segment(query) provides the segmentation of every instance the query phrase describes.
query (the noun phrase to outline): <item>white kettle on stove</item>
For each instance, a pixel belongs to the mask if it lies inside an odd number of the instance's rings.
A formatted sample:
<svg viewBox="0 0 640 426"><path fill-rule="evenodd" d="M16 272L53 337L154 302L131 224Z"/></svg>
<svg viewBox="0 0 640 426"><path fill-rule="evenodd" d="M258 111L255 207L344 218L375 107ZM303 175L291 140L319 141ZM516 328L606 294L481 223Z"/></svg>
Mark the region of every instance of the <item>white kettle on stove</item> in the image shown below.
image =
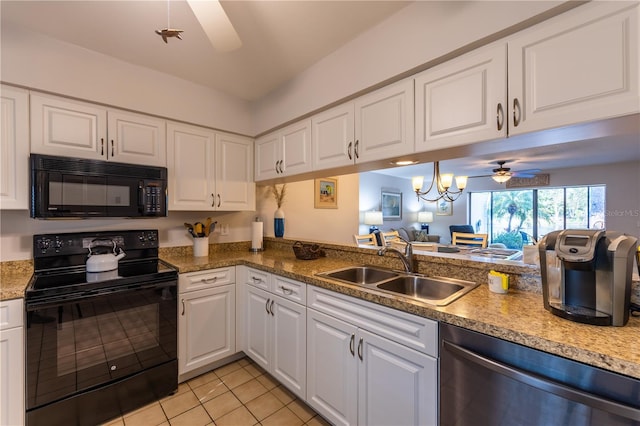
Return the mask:
<svg viewBox="0 0 640 426"><path fill-rule="evenodd" d="M86 272L90 272L95 273L111 271L117 271L118 267L118 261L125 256L124 250L118 249L116 242L112 240L103 240L93 240L89 246L89 252L86 264ZM101 245L100 241L111 241L113 248L111 253L97 254L93 253L92 249L99 246L104 246L104 242Z"/></svg>

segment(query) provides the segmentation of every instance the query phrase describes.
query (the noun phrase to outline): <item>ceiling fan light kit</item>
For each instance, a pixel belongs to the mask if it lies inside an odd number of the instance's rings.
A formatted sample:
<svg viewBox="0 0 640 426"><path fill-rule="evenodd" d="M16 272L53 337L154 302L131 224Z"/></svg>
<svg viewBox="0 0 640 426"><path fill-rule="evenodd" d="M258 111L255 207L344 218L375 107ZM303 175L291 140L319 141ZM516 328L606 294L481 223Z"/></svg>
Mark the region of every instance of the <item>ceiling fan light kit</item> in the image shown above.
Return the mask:
<svg viewBox="0 0 640 426"><path fill-rule="evenodd" d="M446 201L455 201L462 193L467 183L467 176L455 176L455 180L458 191L451 189L454 179L454 174L450 173L440 174L439 163L437 160L434 164L432 180L428 188L424 191L421 190L424 183L424 176L416 176L412 178L412 185L418 199L421 199L428 202L435 202L442 199ZM433 198L427 198L427 194L434 188L434 184L438 195Z"/></svg>
<svg viewBox="0 0 640 426"><path fill-rule="evenodd" d="M511 174L509 173L504 173L502 174L498 174L491 176L494 181L498 183L504 183L511 179Z"/></svg>

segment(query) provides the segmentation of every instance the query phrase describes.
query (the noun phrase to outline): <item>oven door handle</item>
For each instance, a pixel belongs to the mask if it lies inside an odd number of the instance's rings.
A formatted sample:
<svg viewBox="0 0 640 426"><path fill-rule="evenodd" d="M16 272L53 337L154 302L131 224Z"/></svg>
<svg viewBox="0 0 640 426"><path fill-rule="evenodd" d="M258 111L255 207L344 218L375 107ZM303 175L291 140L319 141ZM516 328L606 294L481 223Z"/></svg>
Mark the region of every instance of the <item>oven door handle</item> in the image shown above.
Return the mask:
<svg viewBox="0 0 640 426"><path fill-rule="evenodd" d="M44 298L40 300L25 300L25 307L26 311L30 311L52 307L98 296L118 294L126 292L131 292L139 290L168 288L177 287L177 281L173 280L141 284L134 284L116 287L79 291L74 293Z"/></svg>
<svg viewBox="0 0 640 426"><path fill-rule="evenodd" d="M493 371L497 373L545 392L551 393L570 400L636 421L640 421L640 410L635 408L602 398L588 393L544 378L521 369L504 364L471 351L448 341L443 340L442 345L444 349L468 361Z"/></svg>

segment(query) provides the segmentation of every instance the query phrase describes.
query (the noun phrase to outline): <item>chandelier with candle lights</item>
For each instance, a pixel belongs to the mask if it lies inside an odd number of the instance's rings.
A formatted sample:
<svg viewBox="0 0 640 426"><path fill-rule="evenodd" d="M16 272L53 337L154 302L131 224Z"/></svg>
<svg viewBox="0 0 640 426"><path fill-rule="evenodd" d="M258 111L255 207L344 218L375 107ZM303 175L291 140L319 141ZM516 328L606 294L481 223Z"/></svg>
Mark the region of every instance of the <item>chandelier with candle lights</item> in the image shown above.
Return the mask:
<svg viewBox="0 0 640 426"><path fill-rule="evenodd" d="M455 179L457 190L453 190L452 187L454 179L454 174L450 173L440 174L439 163L438 161L434 162L432 181L426 190L422 191L424 180L424 176L417 176L412 178L413 188L418 198L430 202L435 202L440 200L451 201L455 201L462 193L467 183L467 176L455 176ZM433 194L434 198L427 198L427 194L435 188L437 195Z"/></svg>

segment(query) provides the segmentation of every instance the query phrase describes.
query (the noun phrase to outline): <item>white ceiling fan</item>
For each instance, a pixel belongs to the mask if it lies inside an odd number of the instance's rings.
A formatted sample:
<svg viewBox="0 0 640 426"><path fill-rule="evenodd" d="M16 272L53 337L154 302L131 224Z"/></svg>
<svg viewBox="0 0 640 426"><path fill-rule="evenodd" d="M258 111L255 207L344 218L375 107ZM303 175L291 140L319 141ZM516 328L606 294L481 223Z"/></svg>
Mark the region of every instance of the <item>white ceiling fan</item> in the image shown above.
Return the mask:
<svg viewBox="0 0 640 426"><path fill-rule="evenodd" d="M470 178L491 177L495 181L499 183L504 183L513 177L533 178L535 174L541 171L540 169L530 169L518 171L511 171L511 168L503 166L508 162L505 160L500 160L502 161L497 161L498 167L493 170L493 174L488 175L470 176L468 177Z"/></svg>
<svg viewBox="0 0 640 426"><path fill-rule="evenodd" d="M220 52L230 52L239 48L242 46L242 42L219 1L220 0L186 0L188 4L210 41L213 47ZM171 0L168 0L167 9L167 28L155 32L160 35L167 44L167 38L174 37L182 39L181 34L183 30L171 28L169 21L169 7Z"/></svg>

